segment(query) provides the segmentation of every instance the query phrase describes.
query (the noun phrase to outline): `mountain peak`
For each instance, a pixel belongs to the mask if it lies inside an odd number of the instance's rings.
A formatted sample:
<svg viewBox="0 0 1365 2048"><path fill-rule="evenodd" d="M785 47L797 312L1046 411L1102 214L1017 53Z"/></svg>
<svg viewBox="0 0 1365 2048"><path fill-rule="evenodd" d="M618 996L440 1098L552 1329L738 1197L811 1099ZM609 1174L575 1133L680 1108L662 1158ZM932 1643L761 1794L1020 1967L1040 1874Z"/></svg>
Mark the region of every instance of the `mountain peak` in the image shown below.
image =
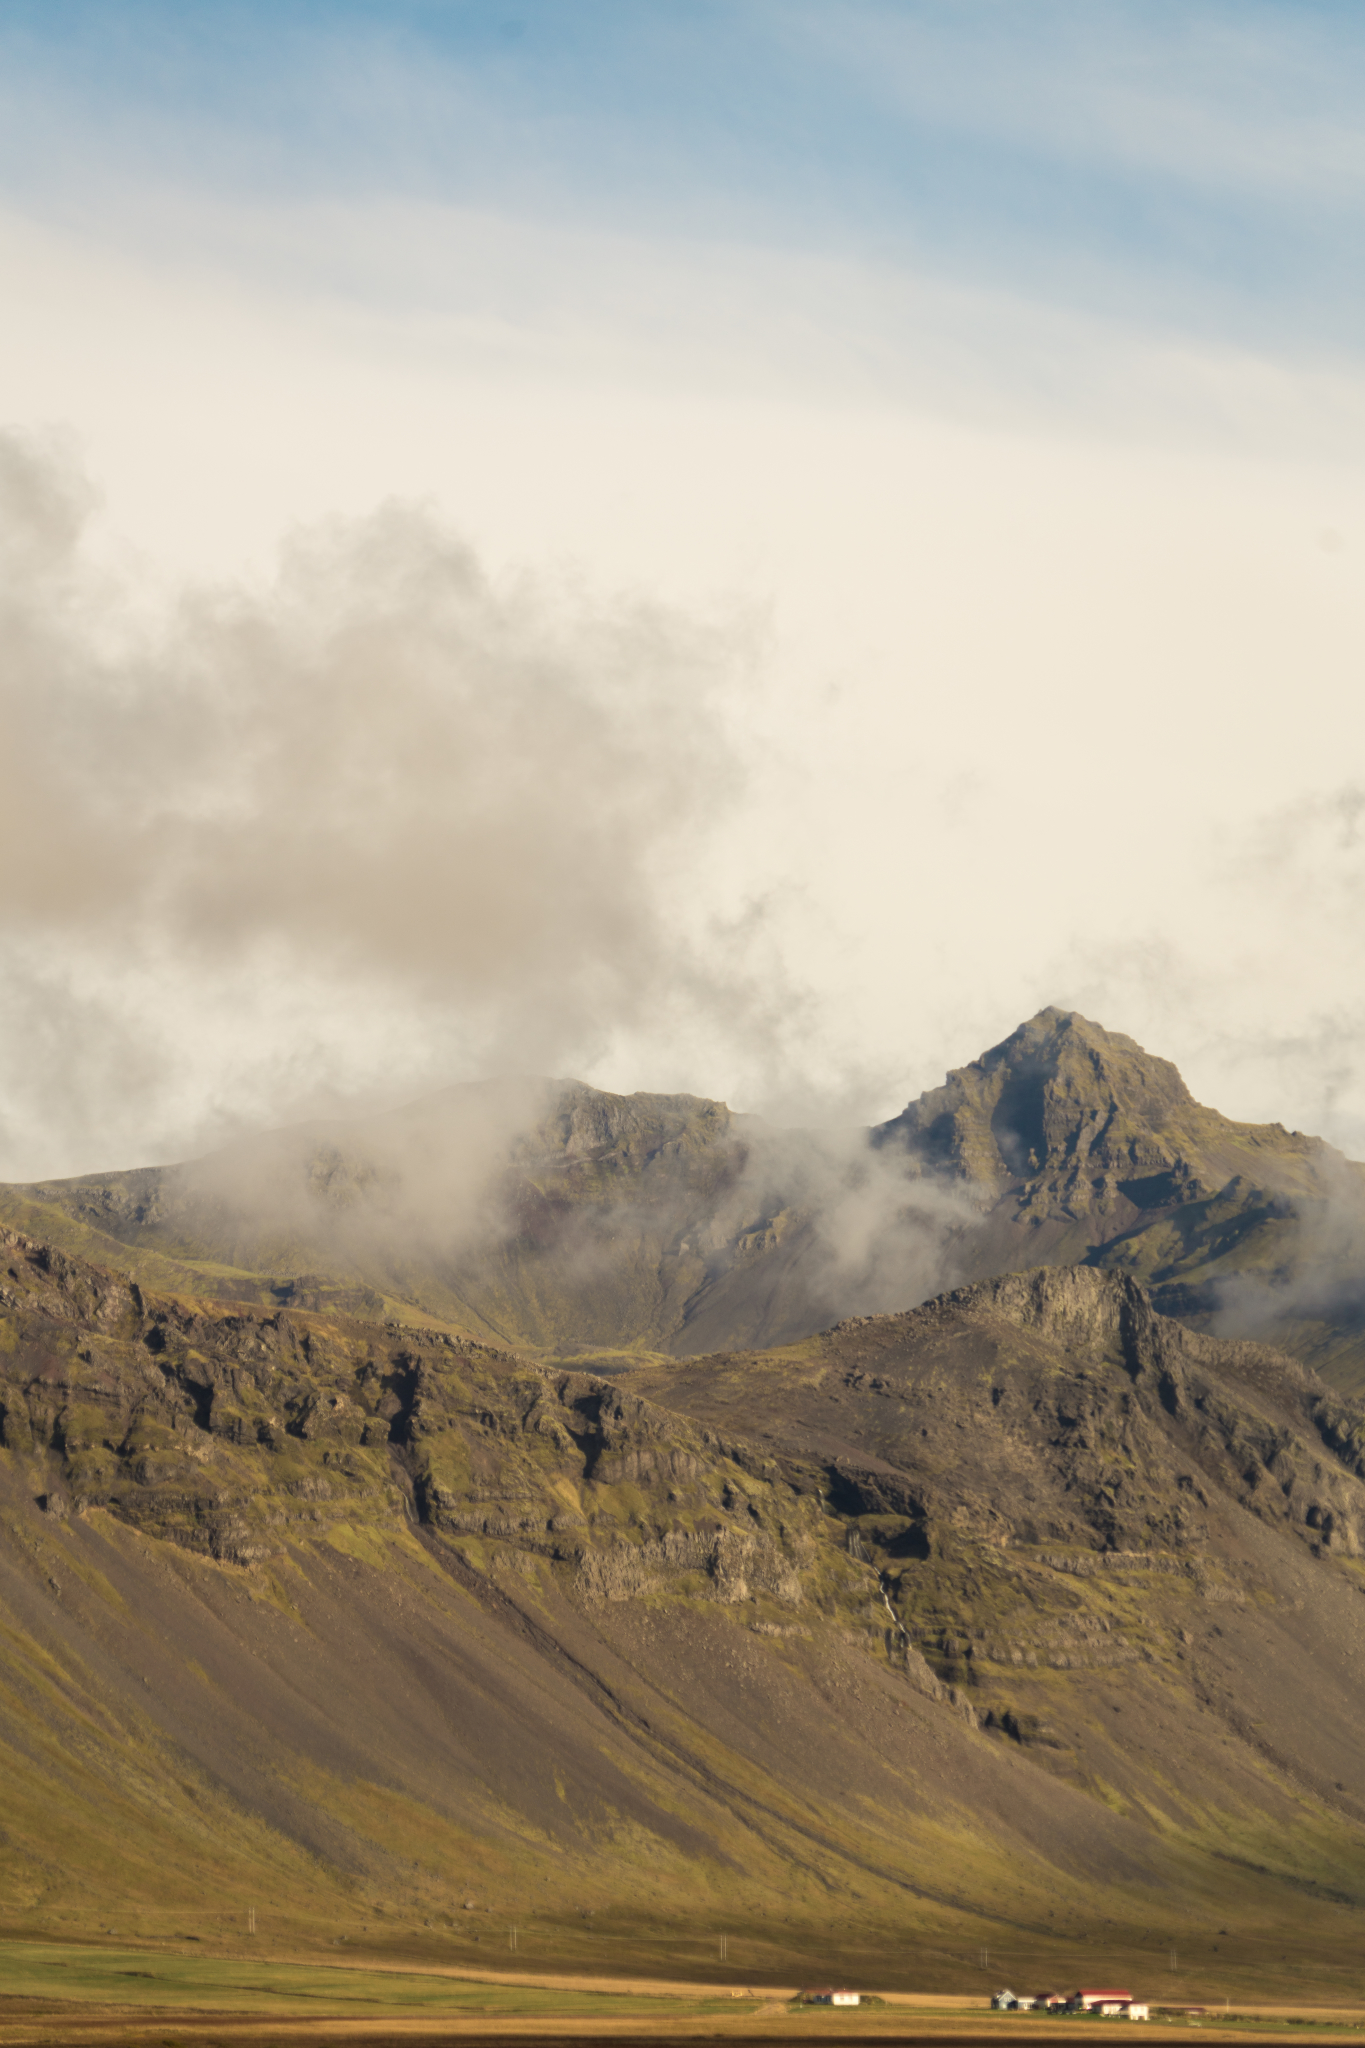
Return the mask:
<svg viewBox="0 0 1365 2048"><path fill-rule="evenodd" d="M986 1185L1029 1179L1083 1153L1104 1170L1136 1174L1161 1173L1176 1164L1189 1119L1204 1116L1172 1063L1148 1054L1132 1039L1070 1011L1047 1006L971 1064L949 1073L942 1088L927 1092L881 1130L881 1139L898 1138L930 1164L953 1169Z"/></svg>

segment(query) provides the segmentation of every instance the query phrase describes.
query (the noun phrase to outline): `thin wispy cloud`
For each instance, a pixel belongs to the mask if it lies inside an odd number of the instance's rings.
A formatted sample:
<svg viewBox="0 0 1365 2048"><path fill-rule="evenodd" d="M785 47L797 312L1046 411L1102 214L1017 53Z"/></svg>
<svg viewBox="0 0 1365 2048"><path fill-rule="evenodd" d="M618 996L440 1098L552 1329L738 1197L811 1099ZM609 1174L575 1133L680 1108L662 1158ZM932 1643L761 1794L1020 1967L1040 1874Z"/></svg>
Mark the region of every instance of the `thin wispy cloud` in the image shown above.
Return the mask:
<svg viewBox="0 0 1365 2048"><path fill-rule="evenodd" d="M0 36L10 94L0 180L29 199L99 207L112 180L271 203L328 198L467 206L555 223L894 259L935 276L1220 334L1354 344L1358 294L1333 253L1365 195L1365 39L1349 10L1331 6L1047 4L1032 8L759 4L740 6L382 6L207 8L190 20L160 0L142 0L112 18L102 8L12 8Z"/></svg>

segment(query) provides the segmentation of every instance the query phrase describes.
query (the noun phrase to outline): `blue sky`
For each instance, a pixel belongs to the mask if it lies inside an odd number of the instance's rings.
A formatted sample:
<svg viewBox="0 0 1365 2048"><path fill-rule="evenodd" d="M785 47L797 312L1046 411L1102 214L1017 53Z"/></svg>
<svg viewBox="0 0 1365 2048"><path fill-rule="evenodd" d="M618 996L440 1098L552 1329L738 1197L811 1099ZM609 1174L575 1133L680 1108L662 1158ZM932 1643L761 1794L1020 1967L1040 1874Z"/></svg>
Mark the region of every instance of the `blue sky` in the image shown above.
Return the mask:
<svg viewBox="0 0 1365 2048"><path fill-rule="evenodd" d="M972 0L953 5L688 4L451 4L201 5L8 4L0 14L5 83L4 183L33 203L80 207L107 200L111 181L161 182L260 199L413 197L508 208L521 215L787 247L855 249L1053 302L1260 342L1354 350L1361 338L1361 289L1351 246L1365 215L1365 16L1346 0L1033 4Z"/></svg>

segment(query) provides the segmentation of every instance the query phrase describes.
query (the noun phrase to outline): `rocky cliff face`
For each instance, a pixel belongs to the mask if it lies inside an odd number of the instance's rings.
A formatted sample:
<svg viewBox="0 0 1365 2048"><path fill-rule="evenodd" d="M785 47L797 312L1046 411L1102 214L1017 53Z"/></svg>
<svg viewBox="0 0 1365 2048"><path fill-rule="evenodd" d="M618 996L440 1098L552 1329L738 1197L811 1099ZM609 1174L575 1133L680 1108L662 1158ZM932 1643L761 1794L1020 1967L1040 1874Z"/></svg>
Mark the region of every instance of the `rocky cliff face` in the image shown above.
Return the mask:
<svg viewBox="0 0 1365 2048"><path fill-rule="evenodd" d="M732 1354L639 1373L631 1381L681 1413L717 1427L745 1412L762 1442L825 1463L832 1495L872 1546L919 1560L945 1555L965 1539L1006 1550L1058 1543L1131 1556L1199 1550L1212 1543L1211 1492L1294 1539L1313 1556L1365 1557L1365 1412L1287 1356L1257 1344L1210 1339L1156 1313L1149 1295L1125 1276L1076 1267L1039 1269L960 1289L901 1316L852 1319L800 1345L759 1354Z"/></svg>
<svg viewBox="0 0 1365 2048"><path fill-rule="evenodd" d="M810 1552L811 1494L769 1477L738 1495L722 1448L630 1391L593 1375L540 1369L513 1354L441 1332L278 1311L265 1315L146 1295L139 1287L15 1233L3 1232L0 1440L7 1451L58 1466L41 1503L51 1517L107 1509L127 1526L228 1563L249 1565L279 1554L292 1539L332 1523L413 1522L450 1534L488 1537L561 1564L599 1591L622 1580L638 1591L638 1522L620 1488L664 1490L672 1513L648 1560L650 1573L703 1573L721 1587L744 1579L786 1601L801 1598L791 1559ZM591 1487L592 1516L578 1505L582 1487Z"/></svg>
<svg viewBox="0 0 1365 2048"><path fill-rule="evenodd" d="M1248 1929L1354 1928L1365 1894L1365 1784L1356 1675L1365 1656L1365 1415L1294 1361L1258 1345L1220 1342L1162 1318L1128 1275L1050 1268L963 1288L903 1315L856 1319L781 1349L661 1363L615 1379L534 1362L449 1332L305 1311L165 1297L12 1231L0 1250L0 1739L8 1762L2 1899L10 1925L75 1925L115 1879L149 1930L282 1890L300 1927L352 1928L394 1913L471 1942L465 1896L564 1932L590 1912L656 1927L659 1957L720 1910L787 1975L818 1954L834 1901L846 1942L1022 1941L1038 1962L1105 1923L1142 1939L1174 1915L1210 1947L1234 1910Z"/></svg>

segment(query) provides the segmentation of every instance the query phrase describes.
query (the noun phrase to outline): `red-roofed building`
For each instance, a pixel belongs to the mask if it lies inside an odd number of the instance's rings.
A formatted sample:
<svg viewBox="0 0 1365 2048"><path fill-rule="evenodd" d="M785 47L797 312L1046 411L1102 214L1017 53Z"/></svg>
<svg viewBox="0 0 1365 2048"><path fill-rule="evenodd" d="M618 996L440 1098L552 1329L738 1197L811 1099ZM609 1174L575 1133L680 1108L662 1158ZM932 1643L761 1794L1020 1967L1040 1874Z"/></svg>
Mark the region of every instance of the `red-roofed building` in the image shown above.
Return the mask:
<svg viewBox="0 0 1365 2048"><path fill-rule="evenodd" d="M1133 2020L1147 2020L1150 2015L1147 2003L1134 2000L1130 1990L1106 1987L1077 1989L1070 2001L1070 2009L1092 2013L1105 2017L1123 2017Z"/></svg>

